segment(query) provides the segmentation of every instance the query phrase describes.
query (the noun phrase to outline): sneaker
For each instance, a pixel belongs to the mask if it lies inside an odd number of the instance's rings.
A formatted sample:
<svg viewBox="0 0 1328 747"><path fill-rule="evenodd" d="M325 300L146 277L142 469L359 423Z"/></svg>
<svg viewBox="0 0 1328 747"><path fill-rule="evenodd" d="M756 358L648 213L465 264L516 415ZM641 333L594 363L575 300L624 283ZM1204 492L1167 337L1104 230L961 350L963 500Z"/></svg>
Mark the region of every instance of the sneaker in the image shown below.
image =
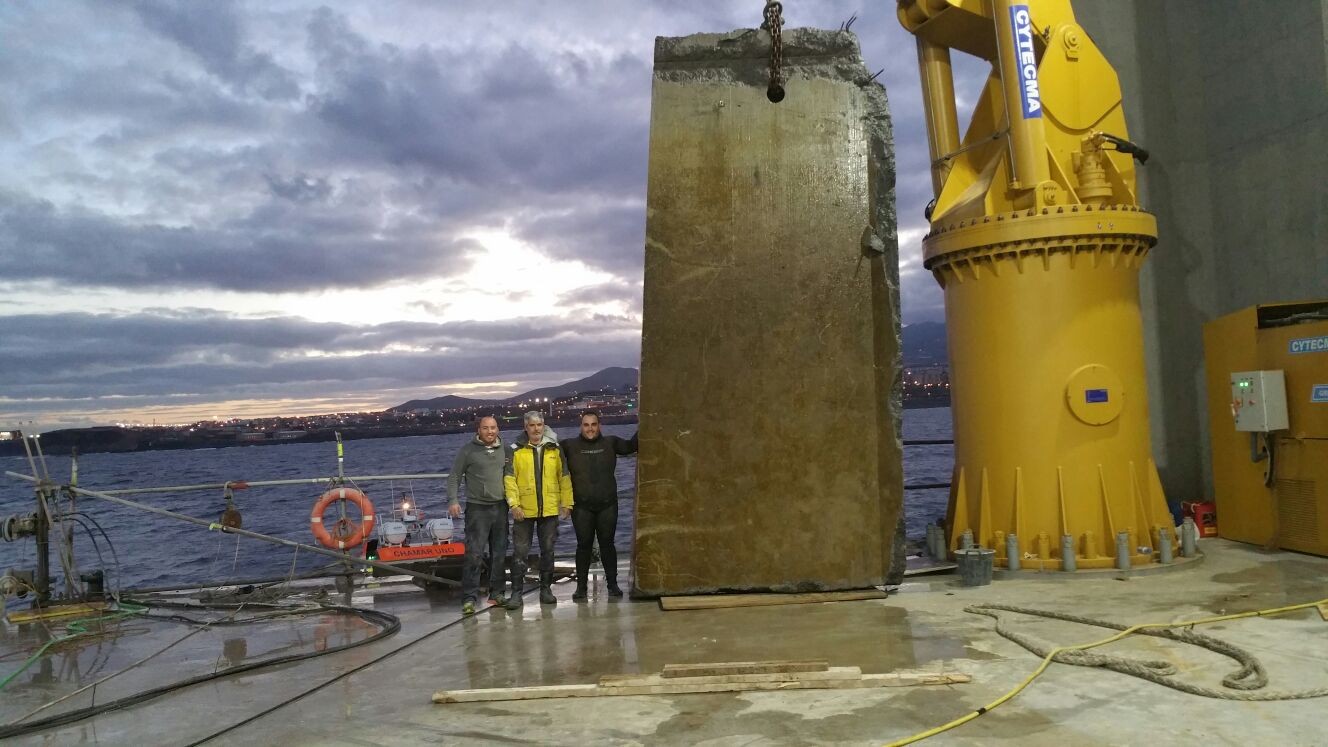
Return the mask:
<svg viewBox="0 0 1328 747"><path fill-rule="evenodd" d="M615 582L610 582L607 587L609 596L614 597L621 597L625 594Z"/></svg>
<svg viewBox="0 0 1328 747"><path fill-rule="evenodd" d="M491 595L487 598L490 605L497 606L502 606L505 602L505 598L501 595Z"/></svg>
<svg viewBox="0 0 1328 747"><path fill-rule="evenodd" d="M475 602L472 600L467 600L463 602L462 609L462 614L466 616L475 614Z"/></svg>
<svg viewBox="0 0 1328 747"><path fill-rule="evenodd" d="M552 605L557 604L557 599L553 594L549 586L542 586L540 592L540 603L546 605Z"/></svg>
<svg viewBox="0 0 1328 747"><path fill-rule="evenodd" d="M513 593L503 604L504 608L508 610L520 610L523 606L523 597L521 594Z"/></svg>
<svg viewBox="0 0 1328 747"><path fill-rule="evenodd" d="M577 602L586 601L588 596L587 592L587 588L585 584L578 584L574 593L572 596L572 601Z"/></svg>

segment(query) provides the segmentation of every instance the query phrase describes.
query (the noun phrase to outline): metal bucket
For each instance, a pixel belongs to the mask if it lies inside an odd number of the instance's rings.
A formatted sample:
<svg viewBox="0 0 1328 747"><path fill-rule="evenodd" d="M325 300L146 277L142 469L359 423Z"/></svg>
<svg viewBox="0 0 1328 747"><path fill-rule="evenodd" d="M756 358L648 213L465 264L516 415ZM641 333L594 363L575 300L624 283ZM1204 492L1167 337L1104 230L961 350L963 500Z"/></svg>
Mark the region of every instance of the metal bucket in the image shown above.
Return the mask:
<svg viewBox="0 0 1328 747"><path fill-rule="evenodd" d="M963 585L971 587L989 585L993 578L994 549L974 548L956 551L957 564Z"/></svg>

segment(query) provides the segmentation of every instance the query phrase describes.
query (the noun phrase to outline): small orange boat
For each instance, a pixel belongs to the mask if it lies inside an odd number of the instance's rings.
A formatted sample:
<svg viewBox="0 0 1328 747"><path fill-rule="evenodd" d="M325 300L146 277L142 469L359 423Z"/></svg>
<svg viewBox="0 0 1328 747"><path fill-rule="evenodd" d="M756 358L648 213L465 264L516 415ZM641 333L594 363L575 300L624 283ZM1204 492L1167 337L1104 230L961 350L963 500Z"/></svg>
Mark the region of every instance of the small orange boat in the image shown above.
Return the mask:
<svg viewBox="0 0 1328 747"><path fill-rule="evenodd" d="M402 565L445 578L460 578L465 549L464 542L452 539L456 534L451 517L431 518L406 495L394 500L389 513L376 515L374 536L364 544L364 558Z"/></svg>

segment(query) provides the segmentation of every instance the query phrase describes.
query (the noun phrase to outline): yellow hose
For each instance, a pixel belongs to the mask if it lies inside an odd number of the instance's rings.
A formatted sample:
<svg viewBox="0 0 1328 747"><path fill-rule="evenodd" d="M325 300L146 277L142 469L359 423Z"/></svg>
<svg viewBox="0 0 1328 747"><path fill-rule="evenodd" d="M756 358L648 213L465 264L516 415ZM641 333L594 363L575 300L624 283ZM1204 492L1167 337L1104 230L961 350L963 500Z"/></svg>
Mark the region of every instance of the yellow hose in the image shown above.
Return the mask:
<svg viewBox="0 0 1328 747"><path fill-rule="evenodd" d="M1267 617L1304 609L1321 607L1328 604L1328 598L1317 601L1270 609L1218 616L1174 623L1146 623L1133 626L1111 636L1088 643L1058 647L1049 652L1034 671L1016 686L996 700L961 717L942 725L890 743L886 747L897 747L910 744L942 733L966 723L990 711L1014 698L1046 670L1055 657L1063 652L1073 650L1085 650L1108 644L1145 629L1186 627L1251 617Z"/></svg>

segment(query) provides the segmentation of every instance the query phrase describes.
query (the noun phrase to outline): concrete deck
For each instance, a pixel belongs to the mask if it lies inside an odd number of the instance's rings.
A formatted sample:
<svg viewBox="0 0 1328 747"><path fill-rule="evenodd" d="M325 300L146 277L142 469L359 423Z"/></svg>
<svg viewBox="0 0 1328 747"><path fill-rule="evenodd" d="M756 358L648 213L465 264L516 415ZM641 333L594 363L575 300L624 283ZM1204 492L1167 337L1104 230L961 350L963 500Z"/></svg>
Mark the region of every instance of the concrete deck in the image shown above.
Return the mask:
<svg viewBox="0 0 1328 747"><path fill-rule="evenodd" d="M935 726L988 703L1022 680L1037 664L1037 658L993 632L993 620L962 611L966 605L987 602L1021 605L1134 623L1181 620L1328 598L1328 559L1259 549L1218 540L1204 540L1205 562L1170 574L1126 579L1008 580L969 590L941 577L885 600L739 609L662 612L654 602L608 599L598 586L587 604L570 603L571 585L559 584L557 607L542 607L529 597L521 613L492 610L458 622L457 600L445 595L401 594L379 599L377 607L402 616L403 631L390 639L342 654L206 685L32 739L31 744L188 744L251 718L211 744L399 745L412 744L880 744ZM1111 744L1323 744L1323 700L1257 703L1203 699L1118 673L1056 664L1017 699L928 743ZM972 684L945 687L599 698L443 705L429 702L434 690L593 682L602 674L656 672L666 664L781 658L825 658L834 666L860 666L865 673L909 669L962 671L974 675ZM1204 627L1204 631L1253 652L1268 670L1271 691L1328 687L1328 625L1314 609L1275 618L1238 620ZM1172 660L1188 680L1215 688L1234 662L1202 649L1151 638L1114 643L1106 650ZM1045 639L1065 643L1100 639L1109 631L1030 618L1019 629ZM342 678L288 705L276 706L341 674ZM219 658L214 648L198 658L209 671ZM0 712L11 718L13 693L7 691ZM249 643L250 655L264 655L267 644Z"/></svg>

